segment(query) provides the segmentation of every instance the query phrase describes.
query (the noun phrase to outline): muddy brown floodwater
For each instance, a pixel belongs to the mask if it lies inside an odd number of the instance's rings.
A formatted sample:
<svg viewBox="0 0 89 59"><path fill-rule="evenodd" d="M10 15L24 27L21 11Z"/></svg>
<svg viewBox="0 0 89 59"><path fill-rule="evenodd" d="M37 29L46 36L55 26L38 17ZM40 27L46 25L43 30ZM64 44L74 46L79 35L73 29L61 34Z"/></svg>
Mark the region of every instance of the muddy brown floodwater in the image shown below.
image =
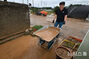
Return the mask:
<svg viewBox="0 0 89 59"><path fill-rule="evenodd" d="M5 43L1 45L0 46L0 59L56 59L55 48L59 45L57 44L61 42L56 42L50 50L43 49L38 43L39 39L37 37L33 37L29 35L25 35L25 36L20 37ZM61 31L62 34L61 37L65 37L64 38L69 36L71 36L69 35L74 36L78 38L83 39L84 36L89 28L89 23L76 19L68 18L68 21L66 25L64 25L62 30ZM41 16L31 15L31 26L37 25L41 25L45 26L48 25L52 25L53 27L53 23L47 21L46 18L46 17ZM60 37L59 40L61 41Z"/></svg>

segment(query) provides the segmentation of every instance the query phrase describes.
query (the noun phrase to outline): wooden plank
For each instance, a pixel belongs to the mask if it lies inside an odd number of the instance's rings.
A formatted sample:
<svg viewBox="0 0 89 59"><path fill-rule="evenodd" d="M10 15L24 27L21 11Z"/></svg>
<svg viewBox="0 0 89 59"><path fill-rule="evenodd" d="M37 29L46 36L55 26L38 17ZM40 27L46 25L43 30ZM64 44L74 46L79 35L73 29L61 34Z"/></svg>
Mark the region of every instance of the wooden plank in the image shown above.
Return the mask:
<svg viewBox="0 0 89 59"><path fill-rule="evenodd" d="M48 42L50 41L59 34L60 29L58 28L53 27L49 27L47 28L46 28L35 33L35 35L39 36L40 37L44 40Z"/></svg>

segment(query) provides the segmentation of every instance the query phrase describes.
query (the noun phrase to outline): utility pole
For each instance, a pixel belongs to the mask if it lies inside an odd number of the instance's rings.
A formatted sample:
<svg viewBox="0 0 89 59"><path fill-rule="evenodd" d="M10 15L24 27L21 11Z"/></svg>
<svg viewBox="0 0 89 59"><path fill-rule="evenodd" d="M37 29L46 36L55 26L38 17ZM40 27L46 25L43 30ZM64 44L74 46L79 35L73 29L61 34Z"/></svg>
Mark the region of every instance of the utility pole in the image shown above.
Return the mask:
<svg viewBox="0 0 89 59"><path fill-rule="evenodd" d="M29 0L27 0L27 5L29 5Z"/></svg>
<svg viewBox="0 0 89 59"><path fill-rule="evenodd" d="M34 0L32 0L33 8L34 6Z"/></svg>
<svg viewBox="0 0 89 59"><path fill-rule="evenodd" d="M34 12L34 0L32 0L33 8L33 14Z"/></svg>
<svg viewBox="0 0 89 59"><path fill-rule="evenodd" d="M24 3L24 0L22 0L22 3Z"/></svg>
<svg viewBox="0 0 89 59"><path fill-rule="evenodd" d="M42 0L41 1L41 8L42 6Z"/></svg>

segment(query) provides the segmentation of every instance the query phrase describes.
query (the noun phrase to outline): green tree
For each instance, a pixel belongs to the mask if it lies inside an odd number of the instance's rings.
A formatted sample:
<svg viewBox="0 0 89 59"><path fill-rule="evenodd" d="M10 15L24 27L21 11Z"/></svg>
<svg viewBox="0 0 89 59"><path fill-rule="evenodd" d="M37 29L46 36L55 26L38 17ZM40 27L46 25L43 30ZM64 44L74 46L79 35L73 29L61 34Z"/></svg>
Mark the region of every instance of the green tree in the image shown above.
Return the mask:
<svg viewBox="0 0 89 59"><path fill-rule="evenodd" d="M53 11L55 12L58 8L59 10L59 6L55 6L57 7L54 7Z"/></svg>

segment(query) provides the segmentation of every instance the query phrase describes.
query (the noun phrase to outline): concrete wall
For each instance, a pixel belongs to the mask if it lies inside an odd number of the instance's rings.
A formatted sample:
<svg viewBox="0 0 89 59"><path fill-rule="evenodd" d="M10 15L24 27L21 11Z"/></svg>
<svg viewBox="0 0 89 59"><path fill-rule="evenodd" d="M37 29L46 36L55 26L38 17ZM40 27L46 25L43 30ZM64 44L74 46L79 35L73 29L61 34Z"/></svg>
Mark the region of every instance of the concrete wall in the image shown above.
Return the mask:
<svg viewBox="0 0 89 59"><path fill-rule="evenodd" d="M10 36L15 34L20 33L26 30L26 29L30 27L30 21L28 11L29 13L28 6L24 4L13 3L7 2L1 2L0 0L0 39Z"/></svg>

